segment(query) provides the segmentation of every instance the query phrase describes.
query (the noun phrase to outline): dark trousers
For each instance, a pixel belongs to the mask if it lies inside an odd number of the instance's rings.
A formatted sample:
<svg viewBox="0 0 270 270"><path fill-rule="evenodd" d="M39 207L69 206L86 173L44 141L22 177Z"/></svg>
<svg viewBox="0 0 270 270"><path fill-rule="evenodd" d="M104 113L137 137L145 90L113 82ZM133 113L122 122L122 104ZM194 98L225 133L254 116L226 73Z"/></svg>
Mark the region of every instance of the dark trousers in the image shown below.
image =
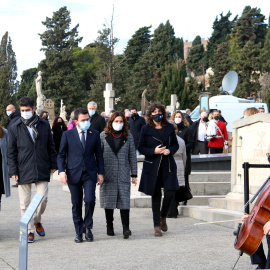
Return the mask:
<svg viewBox="0 0 270 270"><path fill-rule="evenodd" d="M75 228L76 234L83 234L84 225L86 228L92 229L93 225L93 216L95 205L95 197L96 181L93 181L88 174L87 171L83 171L79 181L77 184L68 184L69 189L71 194L72 208L73 220ZM85 204L85 216L83 220L82 213L83 199ZM84 192L84 198L82 197Z"/></svg>
<svg viewBox="0 0 270 270"><path fill-rule="evenodd" d="M210 149L210 154L214 154L223 153L223 147L218 148L216 147L209 147Z"/></svg>
<svg viewBox="0 0 270 270"><path fill-rule="evenodd" d="M270 235L267 234L266 236L268 248L267 260L264 251L263 244L261 243L259 247L255 253L250 257L251 259L251 263L254 264L260 264L258 265L263 266L265 265L264 269L270 269Z"/></svg>
<svg viewBox="0 0 270 270"><path fill-rule="evenodd" d="M163 179L162 178L162 174L160 173L159 172L154 194L152 197L152 207L153 217L154 227L159 226L160 226L160 217L166 217L169 210L170 205L174 196L175 191L164 191L164 196L161 211L160 209L161 205L161 201L162 195L161 188Z"/></svg>
<svg viewBox="0 0 270 270"><path fill-rule="evenodd" d="M206 142L202 141L197 141L194 148L192 152L193 155L198 155L199 153L202 154L207 154L207 150L206 146L207 148Z"/></svg>

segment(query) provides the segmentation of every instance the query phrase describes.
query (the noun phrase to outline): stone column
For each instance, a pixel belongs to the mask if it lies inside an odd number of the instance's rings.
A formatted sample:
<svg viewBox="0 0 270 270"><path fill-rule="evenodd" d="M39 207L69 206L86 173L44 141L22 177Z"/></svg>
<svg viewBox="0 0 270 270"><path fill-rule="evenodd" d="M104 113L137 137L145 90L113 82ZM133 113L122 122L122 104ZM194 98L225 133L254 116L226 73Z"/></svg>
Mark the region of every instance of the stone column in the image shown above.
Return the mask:
<svg viewBox="0 0 270 270"><path fill-rule="evenodd" d="M104 92L103 93L104 99L105 97L105 111L110 108L110 109L114 109L114 102L115 92L116 91L112 90L112 84L110 83L106 83L106 88Z"/></svg>
<svg viewBox="0 0 270 270"><path fill-rule="evenodd" d="M177 96L176 94L172 94L171 97L171 104L168 106L166 106L166 110L172 113L173 112L176 110Z"/></svg>

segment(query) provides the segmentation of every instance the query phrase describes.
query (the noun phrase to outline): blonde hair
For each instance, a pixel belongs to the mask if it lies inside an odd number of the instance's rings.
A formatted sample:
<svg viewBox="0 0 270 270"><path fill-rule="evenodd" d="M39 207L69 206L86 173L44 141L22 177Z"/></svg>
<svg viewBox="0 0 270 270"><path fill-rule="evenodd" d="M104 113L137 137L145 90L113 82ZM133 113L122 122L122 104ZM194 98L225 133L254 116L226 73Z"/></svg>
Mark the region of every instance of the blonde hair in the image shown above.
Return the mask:
<svg viewBox="0 0 270 270"><path fill-rule="evenodd" d="M259 110L255 107L251 107L246 109L245 108L244 115L249 116L259 113Z"/></svg>
<svg viewBox="0 0 270 270"><path fill-rule="evenodd" d="M186 119L184 115L181 111L174 111L171 117L171 121L172 119L174 121L176 114L180 113L178 114L180 114L185 127L188 127L189 125L189 123Z"/></svg>

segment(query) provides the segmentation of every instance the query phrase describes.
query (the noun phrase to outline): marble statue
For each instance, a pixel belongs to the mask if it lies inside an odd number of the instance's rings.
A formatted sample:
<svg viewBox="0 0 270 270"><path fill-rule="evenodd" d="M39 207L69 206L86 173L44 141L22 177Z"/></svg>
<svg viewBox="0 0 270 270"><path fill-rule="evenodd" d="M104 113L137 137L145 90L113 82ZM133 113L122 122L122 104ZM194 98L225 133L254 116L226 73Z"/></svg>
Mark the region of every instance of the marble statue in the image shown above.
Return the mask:
<svg viewBox="0 0 270 270"><path fill-rule="evenodd" d="M141 107L141 114L142 116L146 115L146 112L149 105L149 102L146 95L147 91L147 89L145 89L142 94Z"/></svg>
<svg viewBox="0 0 270 270"><path fill-rule="evenodd" d="M40 114L43 110L44 112L45 101L46 103L46 98L42 91L42 73L40 70L38 73L38 76L35 81L36 83L37 100L37 114Z"/></svg>
<svg viewBox="0 0 270 270"><path fill-rule="evenodd" d="M60 116L64 121L67 121L66 117L67 117L66 107L67 106L63 105L63 101L61 98Z"/></svg>

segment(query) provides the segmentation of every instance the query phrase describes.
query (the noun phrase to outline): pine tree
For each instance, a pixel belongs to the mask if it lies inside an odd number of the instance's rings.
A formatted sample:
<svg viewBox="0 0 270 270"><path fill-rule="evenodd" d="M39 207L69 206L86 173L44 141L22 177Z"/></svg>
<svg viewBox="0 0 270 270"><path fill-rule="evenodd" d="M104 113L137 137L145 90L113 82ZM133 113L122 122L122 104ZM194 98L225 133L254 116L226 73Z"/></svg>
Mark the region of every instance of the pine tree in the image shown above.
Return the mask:
<svg viewBox="0 0 270 270"><path fill-rule="evenodd" d="M213 67L214 63L213 57L218 45L226 41L228 41L229 35L231 33L233 26L237 19L237 15L231 22L229 19L232 14L230 11L224 16L222 12L220 15L220 18L216 17L216 18L212 26L213 30L212 34L207 44L207 49L205 54L206 60L206 65L209 66Z"/></svg>
<svg viewBox="0 0 270 270"><path fill-rule="evenodd" d="M12 95L17 91L18 83L16 80L17 74L16 57L14 52L12 48L11 39L7 31L2 38L0 48L0 124L4 126L4 122L7 120L6 113L6 106L12 102Z"/></svg>
<svg viewBox="0 0 270 270"><path fill-rule="evenodd" d="M232 64L232 60L230 56L230 48L228 43L224 42L217 46L217 48L214 52L212 64L212 69L214 73L214 75L210 75L210 86L208 90L209 91L210 91L213 96L220 94L219 89L222 85L222 81L224 76L231 70Z"/></svg>
<svg viewBox="0 0 270 270"><path fill-rule="evenodd" d="M187 58L187 66L195 75L196 76L200 75L204 73L205 66L204 55L204 48L202 44L199 44L192 47Z"/></svg>
<svg viewBox="0 0 270 270"><path fill-rule="evenodd" d="M199 84L194 77L190 77L186 82L185 87L185 89L181 98L180 104L180 108L182 109L186 109L188 107L192 110L198 106L199 102L199 95L203 88L203 86L200 82Z"/></svg>
<svg viewBox="0 0 270 270"><path fill-rule="evenodd" d="M164 71L166 66L167 65L172 63L179 59L180 51L176 50L178 49L179 41L176 40L176 39L174 30L168 19L165 25L162 22L154 32L153 37L153 38L150 43L150 51L152 59L152 64L155 65L160 72Z"/></svg>
<svg viewBox="0 0 270 270"><path fill-rule="evenodd" d="M150 41L151 37L150 30L152 26L144 26L146 27L139 28L128 42L128 44L124 52L124 54L126 58L127 63L132 67L135 63L137 63L139 59L144 53L144 52L148 50L150 46Z"/></svg>
<svg viewBox="0 0 270 270"><path fill-rule="evenodd" d="M158 96L158 101L165 105L169 105L170 104L171 96L172 94L176 94L178 99L178 101L182 100L182 93L184 90L186 74L186 69L185 62L183 61L179 61L175 64L173 64L166 67L165 71L162 75L161 80L159 85Z"/></svg>
<svg viewBox="0 0 270 270"><path fill-rule="evenodd" d="M46 31L40 35L42 42L42 46L41 50L45 51L46 59L40 62L38 69L43 72L43 83L44 95L48 98L52 98L56 105L56 111L59 113L60 101L62 98L69 113L74 107L81 106L83 98L87 98L84 95L82 82L78 80L75 70L74 63L74 56L73 51L78 45L82 38L78 37L78 23L74 28L70 29L71 20L70 13L66 7L61 7L58 11L54 12L52 18L47 18L42 24L46 26ZM58 103L59 107L57 107Z"/></svg>
<svg viewBox="0 0 270 270"><path fill-rule="evenodd" d="M193 41L192 44L192 48L194 46L202 44L201 43L201 38L198 34Z"/></svg>

